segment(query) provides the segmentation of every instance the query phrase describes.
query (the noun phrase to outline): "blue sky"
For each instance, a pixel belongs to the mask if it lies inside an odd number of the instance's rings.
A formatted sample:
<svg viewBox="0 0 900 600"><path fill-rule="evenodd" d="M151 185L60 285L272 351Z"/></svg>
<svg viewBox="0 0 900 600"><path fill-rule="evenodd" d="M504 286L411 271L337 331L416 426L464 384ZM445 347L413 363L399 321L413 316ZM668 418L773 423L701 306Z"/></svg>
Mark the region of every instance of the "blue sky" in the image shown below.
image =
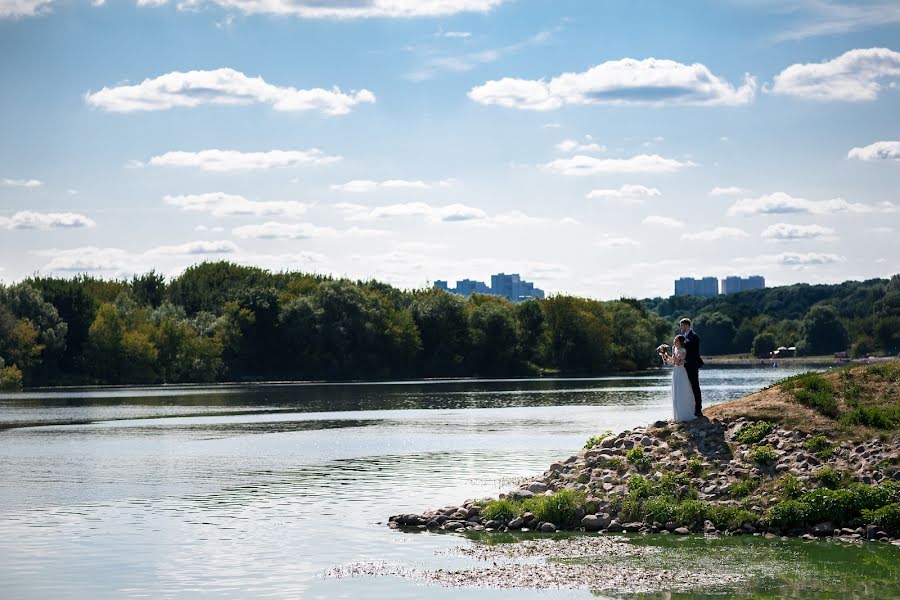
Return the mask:
<svg viewBox="0 0 900 600"><path fill-rule="evenodd" d="M604 298L668 295L677 276L762 274L770 285L880 277L900 272L897 235L900 224L900 7L890 2L717 2L690 3L504 0L265 0L113 1L0 0L0 280L14 281L35 273L125 276L153 268L170 276L207 258L360 278L376 277L402 287L421 287L437 279L488 278L494 271L518 272L546 290Z"/></svg>

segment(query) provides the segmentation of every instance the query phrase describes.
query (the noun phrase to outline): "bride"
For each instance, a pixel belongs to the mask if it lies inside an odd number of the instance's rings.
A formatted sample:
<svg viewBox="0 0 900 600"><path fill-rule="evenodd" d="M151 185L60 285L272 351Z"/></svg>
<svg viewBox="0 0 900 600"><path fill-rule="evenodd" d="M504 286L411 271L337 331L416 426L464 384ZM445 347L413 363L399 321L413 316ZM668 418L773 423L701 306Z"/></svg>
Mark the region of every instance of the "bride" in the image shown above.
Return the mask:
<svg viewBox="0 0 900 600"><path fill-rule="evenodd" d="M684 365L686 357L685 338L682 334L674 337L672 354L671 356L663 352L661 355L666 363L673 365L672 392L674 418L675 422L693 420L695 416L695 403L692 388Z"/></svg>

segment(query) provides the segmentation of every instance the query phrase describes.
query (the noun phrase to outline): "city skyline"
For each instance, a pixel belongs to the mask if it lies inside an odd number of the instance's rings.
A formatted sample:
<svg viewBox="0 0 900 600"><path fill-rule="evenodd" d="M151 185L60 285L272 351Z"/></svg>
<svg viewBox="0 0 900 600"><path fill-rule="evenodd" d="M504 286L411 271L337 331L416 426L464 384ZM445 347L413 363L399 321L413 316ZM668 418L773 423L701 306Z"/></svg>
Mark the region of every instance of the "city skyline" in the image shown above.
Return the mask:
<svg viewBox="0 0 900 600"><path fill-rule="evenodd" d="M900 273L895 241L900 223L900 12L890 2L801 2L788 11L777 2L617 3L484 0L438 3L369 0L332 4L315 1L75 3L55 0L0 0L0 74L4 81L0 115L0 281L9 283L37 274L125 277L153 269L169 277L202 260L220 260L365 280L375 278L403 288L426 288L435 273L456 281L478 273L515 272L548 291L603 299L664 296L683 273L764 274L770 286L862 280Z"/></svg>

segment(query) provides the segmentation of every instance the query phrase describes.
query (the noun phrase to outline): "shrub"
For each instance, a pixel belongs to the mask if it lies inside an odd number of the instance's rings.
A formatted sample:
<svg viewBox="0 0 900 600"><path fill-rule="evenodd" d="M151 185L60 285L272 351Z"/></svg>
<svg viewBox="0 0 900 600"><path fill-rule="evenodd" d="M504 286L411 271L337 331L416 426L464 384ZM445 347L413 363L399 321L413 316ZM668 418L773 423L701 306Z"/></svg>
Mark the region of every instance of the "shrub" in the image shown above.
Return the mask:
<svg viewBox="0 0 900 600"><path fill-rule="evenodd" d="M804 490L803 486L795 476L791 474L787 474L775 483L779 494L782 499L795 499L799 497L803 494Z"/></svg>
<svg viewBox="0 0 900 600"><path fill-rule="evenodd" d="M768 445L763 445L761 446L756 446L750 451L749 455L751 459L758 463L767 465L775 462L778 457L774 449Z"/></svg>
<svg viewBox="0 0 900 600"><path fill-rule="evenodd" d="M838 415L838 406L835 397L833 384L818 373L811 372L788 378L780 383L782 389L793 392L795 399L800 403L822 414L833 418Z"/></svg>
<svg viewBox="0 0 900 600"><path fill-rule="evenodd" d="M635 475L629 478L628 484L629 496L636 498L649 498L656 495L653 482L640 475Z"/></svg>
<svg viewBox="0 0 900 600"><path fill-rule="evenodd" d="M820 458L828 458L833 453L833 447L824 436L819 435L811 438L804 443L804 448L808 451L813 453Z"/></svg>
<svg viewBox="0 0 900 600"><path fill-rule="evenodd" d="M852 481L851 477L847 474L836 470L828 466L826 466L816 471L815 478L825 487L831 489L837 489L845 487Z"/></svg>
<svg viewBox="0 0 900 600"><path fill-rule="evenodd" d="M893 382L900 381L900 364L894 362L892 363L878 364L867 367L866 372L868 375L873 376Z"/></svg>
<svg viewBox="0 0 900 600"><path fill-rule="evenodd" d="M858 382L850 381L845 385L844 392L844 398L846 402L852 406L857 405L862 391L862 387Z"/></svg>
<svg viewBox="0 0 900 600"><path fill-rule="evenodd" d="M755 478L746 478L736 483L729 488L728 495L733 498L742 498L750 495L760 484L760 480Z"/></svg>
<svg viewBox="0 0 900 600"><path fill-rule="evenodd" d="M893 503L875 510L869 509L864 510L862 515L865 523L877 525L888 533L892 534L896 534L900 533L900 503Z"/></svg>
<svg viewBox="0 0 900 600"><path fill-rule="evenodd" d="M651 523L656 522L665 524L670 521L675 521L678 508L677 504L670 498L666 497L656 497L649 499L643 503L642 517L644 521Z"/></svg>
<svg viewBox="0 0 900 600"><path fill-rule="evenodd" d="M711 504L706 506L705 517L711 521L718 527L725 527L734 529L740 527L745 523L757 524L760 518L755 514L739 507L730 505Z"/></svg>
<svg viewBox="0 0 900 600"><path fill-rule="evenodd" d="M701 475L703 473L704 469L702 461L696 458L692 458L687 462L686 469L687 472L696 477Z"/></svg>
<svg viewBox="0 0 900 600"><path fill-rule="evenodd" d="M538 496L524 500L521 505L524 511L532 512L538 521L550 522L558 526L564 526L573 524L575 520L576 510L584 504L585 496L583 492L565 489L556 492L549 496Z"/></svg>
<svg viewBox="0 0 900 600"><path fill-rule="evenodd" d="M500 500L493 500L489 502L482 508L481 515L484 520L499 520L507 522L517 516L521 511L521 505L508 499L502 499Z"/></svg>
<svg viewBox="0 0 900 600"><path fill-rule="evenodd" d="M704 503L698 500L686 500L678 505L676 516L676 521L680 524L690 528L694 528L702 525L704 517Z"/></svg>
<svg viewBox="0 0 900 600"><path fill-rule="evenodd" d="M642 447L638 446L626 452L626 460L639 468L649 468L651 462L649 457L645 455Z"/></svg>
<svg viewBox="0 0 900 600"><path fill-rule="evenodd" d="M583 449L591 449L599 446L604 439L612 435L612 431L605 431L598 435L590 437L586 442Z"/></svg>
<svg viewBox="0 0 900 600"><path fill-rule="evenodd" d="M775 429L775 425L769 422L763 421L759 421L755 423L744 425L736 434L736 438L739 442L750 445L758 443L767 435Z"/></svg>
<svg viewBox="0 0 900 600"><path fill-rule="evenodd" d="M865 407L859 406L854 409L843 417L842 422L849 425L861 425L881 429L893 429L900 426L900 403L892 407Z"/></svg>
<svg viewBox="0 0 900 600"><path fill-rule="evenodd" d="M785 500L776 504L770 508L767 514L767 520L775 526L785 528L804 527L807 523L810 510L809 505L801 500Z"/></svg>
<svg viewBox="0 0 900 600"><path fill-rule="evenodd" d="M23 378L21 370L15 365L4 367L0 367L0 391L17 391L21 389Z"/></svg>

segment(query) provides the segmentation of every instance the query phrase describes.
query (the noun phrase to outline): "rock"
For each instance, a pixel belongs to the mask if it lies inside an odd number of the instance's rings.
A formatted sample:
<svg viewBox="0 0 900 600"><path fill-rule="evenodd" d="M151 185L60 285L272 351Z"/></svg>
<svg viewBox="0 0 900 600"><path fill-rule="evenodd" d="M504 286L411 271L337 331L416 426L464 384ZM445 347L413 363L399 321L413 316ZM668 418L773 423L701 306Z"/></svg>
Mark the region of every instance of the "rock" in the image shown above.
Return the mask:
<svg viewBox="0 0 900 600"><path fill-rule="evenodd" d="M503 521L498 519L494 519L485 522L483 526L487 528L498 529L506 524Z"/></svg>
<svg viewBox="0 0 900 600"><path fill-rule="evenodd" d="M611 523L610 515L604 513L599 514L587 515L581 520L581 524L587 531L597 531L608 528Z"/></svg>
<svg viewBox="0 0 900 600"><path fill-rule="evenodd" d="M801 535L801 538L808 541L810 540L814 540L815 538L814 536L808 533Z"/></svg>
<svg viewBox="0 0 900 600"><path fill-rule="evenodd" d="M658 420L653 423L653 427L659 429L659 428L663 428L667 426L667 422L666 421Z"/></svg>
<svg viewBox="0 0 900 600"><path fill-rule="evenodd" d="M811 533L816 536L823 536L832 535L834 531L834 528L831 522L823 522L815 525L811 528Z"/></svg>
<svg viewBox="0 0 900 600"><path fill-rule="evenodd" d="M611 532L619 532L623 531L623 527L617 520L613 519L607 527L606 529Z"/></svg>
<svg viewBox="0 0 900 600"><path fill-rule="evenodd" d="M603 439L600 444L601 448L612 448L614 445L616 440L615 439L611 437L606 437L608 438Z"/></svg>
<svg viewBox="0 0 900 600"><path fill-rule="evenodd" d="M677 527L674 531L675 534L682 535L686 535L690 533L689 529L685 527Z"/></svg>
<svg viewBox="0 0 900 600"><path fill-rule="evenodd" d="M704 533L713 533L717 530L715 526L711 521L707 520L704 523Z"/></svg>
<svg viewBox="0 0 900 600"><path fill-rule="evenodd" d="M508 524L509 529L520 529L523 525L525 521L521 516L513 518Z"/></svg>
<svg viewBox="0 0 900 600"><path fill-rule="evenodd" d="M443 529L450 531L453 531L461 529L465 527L465 523L458 521L448 521L443 525Z"/></svg>
<svg viewBox="0 0 900 600"><path fill-rule="evenodd" d="M545 523L541 525L540 530L543 533L555 533L556 531L556 527L554 524L550 523Z"/></svg>
<svg viewBox="0 0 900 600"><path fill-rule="evenodd" d="M653 444L652 440L648 435L647 437L646 435L642 437L640 441L641 445L646 446L644 447L650 446Z"/></svg>
<svg viewBox="0 0 900 600"><path fill-rule="evenodd" d="M630 522L624 524L623 527L624 531L629 532L636 532L640 531L644 524L640 522Z"/></svg>
<svg viewBox="0 0 900 600"><path fill-rule="evenodd" d="M534 493L528 490L516 490L509 493L508 497L513 500L522 500L534 497Z"/></svg>
<svg viewBox="0 0 900 600"><path fill-rule="evenodd" d="M875 539L879 536L878 526L874 525L870 525L866 527L865 534L866 539L870 540Z"/></svg>
<svg viewBox="0 0 900 600"><path fill-rule="evenodd" d="M534 494L543 493L548 489L547 485L542 482L534 481L528 484L526 489Z"/></svg>

